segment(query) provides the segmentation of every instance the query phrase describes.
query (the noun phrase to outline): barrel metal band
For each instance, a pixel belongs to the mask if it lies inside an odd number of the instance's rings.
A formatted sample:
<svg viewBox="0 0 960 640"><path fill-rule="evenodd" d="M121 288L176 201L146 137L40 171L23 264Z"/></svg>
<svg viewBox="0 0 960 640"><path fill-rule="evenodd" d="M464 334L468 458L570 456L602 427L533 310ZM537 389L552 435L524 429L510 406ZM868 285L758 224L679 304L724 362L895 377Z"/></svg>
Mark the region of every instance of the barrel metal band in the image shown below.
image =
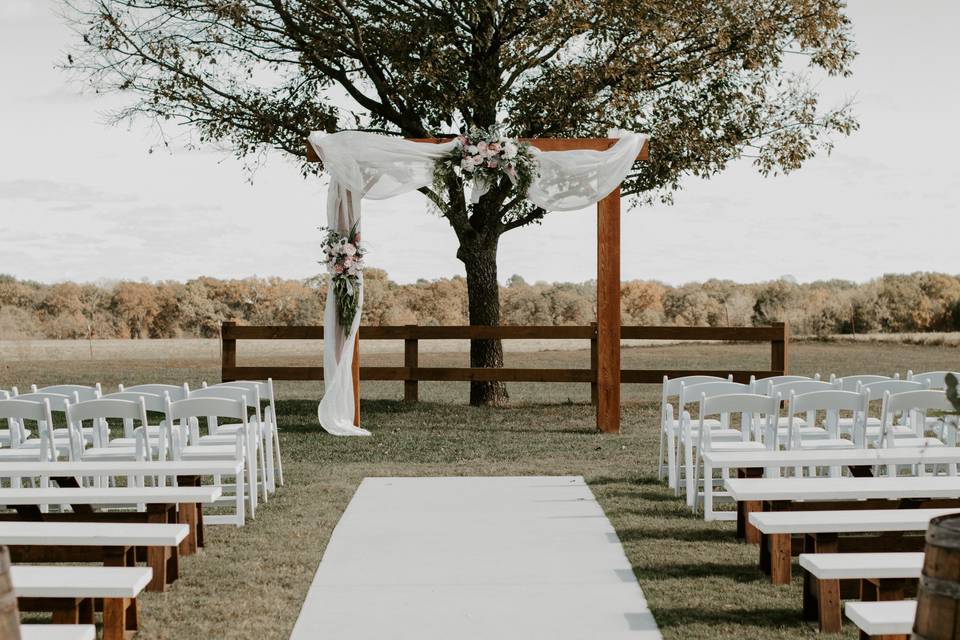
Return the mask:
<svg viewBox="0 0 960 640"><path fill-rule="evenodd" d="M960 600L960 583L953 581L922 575L920 579L920 590L926 594L939 596L956 600Z"/></svg>
<svg viewBox="0 0 960 640"><path fill-rule="evenodd" d="M931 545L943 548L960 549L960 530L949 528L942 526L930 526L927 531L925 538L926 542Z"/></svg>

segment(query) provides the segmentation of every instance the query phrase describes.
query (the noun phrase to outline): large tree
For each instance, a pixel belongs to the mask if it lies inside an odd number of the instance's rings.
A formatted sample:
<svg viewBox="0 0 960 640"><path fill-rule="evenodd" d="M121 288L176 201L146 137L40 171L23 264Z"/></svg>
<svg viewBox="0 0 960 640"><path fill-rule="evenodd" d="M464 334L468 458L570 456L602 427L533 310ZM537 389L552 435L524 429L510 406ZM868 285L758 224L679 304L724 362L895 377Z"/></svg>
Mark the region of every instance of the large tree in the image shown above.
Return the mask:
<svg viewBox="0 0 960 640"><path fill-rule="evenodd" d="M131 100L117 118L142 116L189 125L202 141L228 142L242 158L272 147L303 158L309 130L363 129L418 138L501 123L516 137L604 136L609 127L645 131L655 140L650 162L637 165L624 184L624 193L645 200L668 197L685 175L712 176L741 156L750 154L761 172L791 171L856 127L847 104L821 109L815 83L823 75L848 75L854 52L843 0L300 0L72 0L70 15L83 41L71 54L67 65L82 72L99 90L124 91ZM461 183L452 179L443 193L424 191L455 232L467 277L470 322L482 325L498 325L497 247L503 233L539 221L547 212L516 200L505 183L492 188L475 206L465 201ZM471 366L502 366L502 349L498 341L476 341L471 347ZM507 397L502 384L473 383L471 403L498 403Z"/></svg>

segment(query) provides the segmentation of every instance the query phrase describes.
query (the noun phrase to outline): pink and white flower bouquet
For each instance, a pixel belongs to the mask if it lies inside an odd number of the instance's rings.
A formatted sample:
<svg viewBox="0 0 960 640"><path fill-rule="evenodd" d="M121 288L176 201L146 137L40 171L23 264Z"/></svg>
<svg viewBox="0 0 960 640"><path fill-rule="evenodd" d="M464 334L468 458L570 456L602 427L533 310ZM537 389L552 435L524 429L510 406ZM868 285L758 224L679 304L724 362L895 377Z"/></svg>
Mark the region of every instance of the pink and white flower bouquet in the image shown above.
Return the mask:
<svg viewBox="0 0 960 640"><path fill-rule="evenodd" d="M361 244L357 224L344 236L333 229L322 228L326 232L323 243L324 263L330 278L330 291L336 298L338 318L345 334L349 332L358 309L360 288L366 250Z"/></svg>
<svg viewBox="0 0 960 640"><path fill-rule="evenodd" d="M464 184L470 183L472 189L472 202L476 203L480 197L502 178L506 177L521 196L525 195L536 173L536 164L529 145L508 137L495 128L488 130L473 128L465 135L457 136L455 148L447 158L436 162L434 174L434 186L441 192L452 175L458 176Z"/></svg>

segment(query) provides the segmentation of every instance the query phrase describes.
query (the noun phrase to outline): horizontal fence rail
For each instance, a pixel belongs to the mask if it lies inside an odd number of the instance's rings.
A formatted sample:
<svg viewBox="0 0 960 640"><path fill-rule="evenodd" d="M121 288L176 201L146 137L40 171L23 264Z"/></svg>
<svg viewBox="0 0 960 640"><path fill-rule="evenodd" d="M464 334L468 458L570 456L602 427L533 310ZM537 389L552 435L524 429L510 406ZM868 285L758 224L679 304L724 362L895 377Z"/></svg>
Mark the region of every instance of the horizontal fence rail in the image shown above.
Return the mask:
<svg viewBox="0 0 960 640"><path fill-rule="evenodd" d="M360 366L360 380L404 381L404 400L417 401L419 381L438 381L459 382L482 381L564 383L590 383L596 401L597 359L597 326L366 326L360 328L359 340L404 340L404 365L391 367ZM591 368L519 368L419 367L419 340L466 340L491 339L583 340L591 342ZM620 372L620 383L660 383L665 375L671 378L689 375L733 375L736 381L747 382L752 375L758 378L788 373L789 327L784 323L766 327L709 327L621 326L621 340L717 341L738 342L768 342L771 346L770 368L766 370L741 370L625 369ZM238 366L236 352L237 340L323 340L323 326L247 326L225 321L222 326L222 380L261 379L312 381L323 381L323 366Z"/></svg>

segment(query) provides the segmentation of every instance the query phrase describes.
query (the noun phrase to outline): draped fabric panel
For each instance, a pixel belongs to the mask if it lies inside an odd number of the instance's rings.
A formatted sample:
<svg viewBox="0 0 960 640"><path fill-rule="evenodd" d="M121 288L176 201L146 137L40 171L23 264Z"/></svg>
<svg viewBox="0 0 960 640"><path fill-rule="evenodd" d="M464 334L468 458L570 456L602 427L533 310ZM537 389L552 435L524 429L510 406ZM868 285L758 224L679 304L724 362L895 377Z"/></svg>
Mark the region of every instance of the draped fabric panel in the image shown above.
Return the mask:
<svg viewBox="0 0 960 640"><path fill-rule="evenodd" d="M429 144L364 132L345 131L332 134L313 132L308 139L330 176L327 206L327 226L345 235L360 219L362 198L385 199L431 185L435 162L447 156L454 149L456 142ZM528 200L549 211L580 210L601 200L619 186L628 173L647 139L643 134L623 132L616 144L606 151L580 150L544 152L534 148L532 152L539 167L539 176L535 177L527 193ZM361 316L359 310L348 333L339 324L334 296L328 294L325 307L324 360L325 394L318 408L318 417L324 429L335 435L370 435L369 431L353 426L354 404L352 369L354 346ZM358 310L363 307L362 275Z"/></svg>

